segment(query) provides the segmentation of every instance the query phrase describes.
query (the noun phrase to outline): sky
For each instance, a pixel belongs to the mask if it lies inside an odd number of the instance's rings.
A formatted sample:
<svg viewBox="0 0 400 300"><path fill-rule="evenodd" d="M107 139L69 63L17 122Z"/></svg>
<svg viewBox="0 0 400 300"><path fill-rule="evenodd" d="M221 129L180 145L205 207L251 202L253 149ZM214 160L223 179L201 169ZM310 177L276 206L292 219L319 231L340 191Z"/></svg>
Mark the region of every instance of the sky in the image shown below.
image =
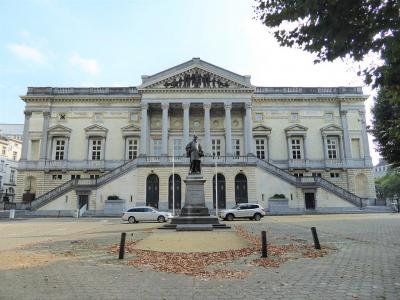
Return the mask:
<svg viewBox="0 0 400 300"><path fill-rule="evenodd" d="M130 0L78 0L55 1L51 0L0 0L0 123L24 123L24 103L18 96L26 94L27 86L138 86L141 82L141 75L150 75L196 57L242 75L251 75L251 84L261 86L363 86L365 94L373 94L357 74L360 66L348 60L314 65L315 56L297 49L279 47L268 28L255 19L253 0ZM375 165L379 159L370 136L371 153ZM368 124L371 117L370 110L373 101L371 96L366 102Z"/></svg>

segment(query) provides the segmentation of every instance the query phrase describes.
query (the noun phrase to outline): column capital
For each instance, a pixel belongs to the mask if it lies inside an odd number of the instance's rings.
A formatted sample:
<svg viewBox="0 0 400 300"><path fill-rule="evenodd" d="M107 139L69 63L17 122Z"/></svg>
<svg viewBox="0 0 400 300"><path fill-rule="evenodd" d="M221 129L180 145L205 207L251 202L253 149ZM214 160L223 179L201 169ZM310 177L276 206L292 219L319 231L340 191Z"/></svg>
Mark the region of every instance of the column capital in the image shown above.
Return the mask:
<svg viewBox="0 0 400 300"><path fill-rule="evenodd" d="M361 116L365 116L366 113L365 110L359 110L360 117Z"/></svg>
<svg viewBox="0 0 400 300"><path fill-rule="evenodd" d="M203 106L204 110L210 110L212 105L211 103L203 103Z"/></svg>
<svg viewBox="0 0 400 300"><path fill-rule="evenodd" d="M168 110L169 108L169 103L167 102L163 102L162 101L161 106L163 110Z"/></svg>
<svg viewBox="0 0 400 300"><path fill-rule="evenodd" d="M345 116L346 114L347 116L348 111L346 110L340 110L340 114Z"/></svg>
<svg viewBox="0 0 400 300"><path fill-rule="evenodd" d="M32 111L24 111L25 117L30 117L32 115Z"/></svg>
<svg viewBox="0 0 400 300"><path fill-rule="evenodd" d="M245 108L248 109L252 109L252 103L245 103Z"/></svg>
<svg viewBox="0 0 400 300"><path fill-rule="evenodd" d="M232 109L232 103L230 102L225 102L224 105L225 110L229 110Z"/></svg>
<svg viewBox="0 0 400 300"><path fill-rule="evenodd" d="M142 110L147 110L149 106L148 103L141 103L140 105Z"/></svg>
<svg viewBox="0 0 400 300"><path fill-rule="evenodd" d="M192 103L185 102L183 104L182 102L182 107L184 110L188 110L190 108L190 104Z"/></svg>
<svg viewBox="0 0 400 300"><path fill-rule="evenodd" d="M48 111L43 111L43 116L47 118L51 117L50 116L50 112Z"/></svg>

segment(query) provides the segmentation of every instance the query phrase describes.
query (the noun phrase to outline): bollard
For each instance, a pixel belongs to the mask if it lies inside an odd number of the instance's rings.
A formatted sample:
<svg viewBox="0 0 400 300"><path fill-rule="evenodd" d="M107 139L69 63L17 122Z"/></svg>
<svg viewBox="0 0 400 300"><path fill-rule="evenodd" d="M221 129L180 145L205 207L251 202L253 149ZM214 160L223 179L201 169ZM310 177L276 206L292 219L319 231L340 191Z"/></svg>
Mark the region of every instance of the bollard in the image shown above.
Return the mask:
<svg viewBox="0 0 400 300"><path fill-rule="evenodd" d="M316 229L316 227L311 227L311 230L313 237L315 249L316 249L320 250L321 248L318 237Z"/></svg>
<svg viewBox="0 0 400 300"><path fill-rule="evenodd" d="M267 248L267 244L266 231L262 231L261 234L262 243L262 247L261 251L262 253L262 257L268 257Z"/></svg>
<svg viewBox="0 0 400 300"><path fill-rule="evenodd" d="M121 234L121 238L119 252L119 259L123 259L124 257L125 247L126 233L124 232L122 233Z"/></svg>

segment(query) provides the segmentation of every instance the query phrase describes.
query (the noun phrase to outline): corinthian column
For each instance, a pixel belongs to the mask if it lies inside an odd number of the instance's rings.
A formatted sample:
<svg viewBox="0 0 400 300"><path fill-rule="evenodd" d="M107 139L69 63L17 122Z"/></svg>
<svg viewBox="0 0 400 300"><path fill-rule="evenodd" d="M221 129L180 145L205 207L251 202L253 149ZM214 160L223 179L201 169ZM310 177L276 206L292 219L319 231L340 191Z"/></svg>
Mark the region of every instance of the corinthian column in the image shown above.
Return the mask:
<svg viewBox="0 0 400 300"><path fill-rule="evenodd" d="M226 156L231 156L232 154L232 140L231 121L231 112L232 104L228 102L224 104L225 112L225 124L226 144L226 148L225 150Z"/></svg>
<svg viewBox="0 0 400 300"><path fill-rule="evenodd" d="M168 115L169 103L163 103L161 104L162 110L162 152L162 156L168 156Z"/></svg>
<svg viewBox="0 0 400 300"><path fill-rule="evenodd" d="M142 156L146 156L147 154L147 134L148 114L148 103L141 103L141 127L140 146L140 155Z"/></svg>
<svg viewBox="0 0 400 300"><path fill-rule="evenodd" d="M211 103L205 103L203 104L204 112L204 133L205 131L204 145L205 153L207 156L211 154L210 143L211 138L210 133L210 115Z"/></svg>

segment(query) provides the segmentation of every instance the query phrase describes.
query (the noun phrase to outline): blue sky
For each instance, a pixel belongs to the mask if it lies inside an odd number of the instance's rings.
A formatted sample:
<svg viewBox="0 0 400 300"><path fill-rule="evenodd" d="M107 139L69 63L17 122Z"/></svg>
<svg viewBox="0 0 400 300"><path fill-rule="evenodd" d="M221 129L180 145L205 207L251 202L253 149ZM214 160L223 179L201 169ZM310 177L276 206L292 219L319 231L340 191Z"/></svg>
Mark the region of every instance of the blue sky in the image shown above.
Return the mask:
<svg viewBox="0 0 400 300"><path fill-rule="evenodd" d="M22 123L24 104L18 97L25 94L27 86L134 86L141 83L140 75L149 75L196 57L243 75L252 75L252 84L267 86L337 86L362 85L362 80L355 75L359 66L348 61L338 61L333 63L313 64L314 57L297 49L280 48L266 27L254 19L253 0L156 0L152 1L138 0L124 1L86 0L82 1L22 0L0 0L0 123ZM367 107L372 103L369 99Z"/></svg>

